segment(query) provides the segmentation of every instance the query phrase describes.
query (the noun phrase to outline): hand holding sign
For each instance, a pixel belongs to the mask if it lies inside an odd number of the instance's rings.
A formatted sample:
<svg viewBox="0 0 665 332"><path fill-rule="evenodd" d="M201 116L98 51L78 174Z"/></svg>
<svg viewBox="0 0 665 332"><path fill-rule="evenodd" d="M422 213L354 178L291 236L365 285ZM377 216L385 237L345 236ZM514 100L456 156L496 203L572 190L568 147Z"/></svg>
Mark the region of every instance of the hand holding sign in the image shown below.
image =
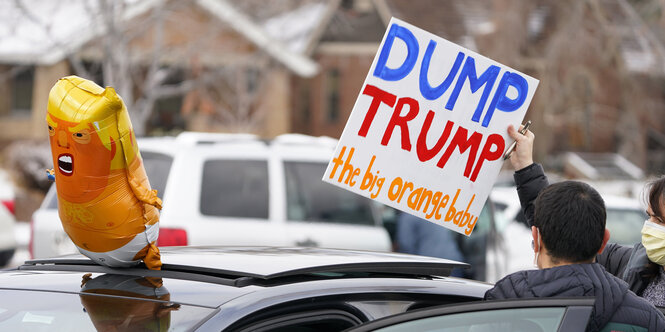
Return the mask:
<svg viewBox="0 0 665 332"><path fill-rule="evenodd" d="M510 123L521 122L537 86L536 80L473 52L397 19L393 18L351 114L323 180L368 197L466 235L470 235L503 163L502 157L509 138L506 129Z"/></svg>
<svg viewBox="0 0 665 332"><path fill-rule="evenodd" d="M520 131L517 131L514 126L510 125L508 128L508 135L515 140L516 146L510 157L511 164L516 171L524 168L532 164L533 164L533 143L536 136L526 128L527 130L522 133L526 126L521 126Z"/></svg>

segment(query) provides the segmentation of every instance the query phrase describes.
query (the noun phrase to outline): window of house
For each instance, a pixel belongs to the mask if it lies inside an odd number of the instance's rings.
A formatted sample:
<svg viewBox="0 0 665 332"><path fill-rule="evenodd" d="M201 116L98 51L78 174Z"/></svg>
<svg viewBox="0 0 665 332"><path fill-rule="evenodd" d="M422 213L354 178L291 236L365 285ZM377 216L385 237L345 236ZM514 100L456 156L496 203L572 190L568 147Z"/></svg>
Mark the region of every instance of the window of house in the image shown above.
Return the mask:
<svg viewBox="0 0 665 332"><path fill-rule="evenodd" d="M337 122L339 118L340 98L340 74L338 69L331 69L327 74L325 83L326 95L326 118L329 123L333 123Z"/></svg>
<svg viewBox="0 0 665 332"><path fill-rule="evenodd" d="M152 131L168 132L173 131L182 131L185 127L185 123L181 111L183 103L183 95L173 95L160 98L155 101L153 111L150 118L149 126ZM185 79L185 71L178 69L173 69L168 75L167 79L164 80L163 85L167 86L181 84Z"/></svg>
<svg viewBox="0 0 665 332"><path fill-rule="evenodd" d="M184 120L181 114L181 110L183 102L183 96L180 95L176 96L172 96L161 98L156 100L154 106L154 112L153 112L150 125L152 129L164 131L168 132L171 131L183 130L185 126L184 124Z"/></svg>
<svg viewBox="0 0 665 332"><path fill-rule="evenodd" d="M103 64L100 62L87 61L83 61L82 65L85 70L87 75L86 79L90 79L91 80L103 88L105 86L104 81L103 68Z"/></svg>
<svg viewBox="0 0 665 332"><path fill-rule="evenodd" d="M246 70L245 75L247 92L251 94L252 93L257 92L259 87L260 73L259 69L251 67Z"/></svg>
<svg viewBox="0 0 665 332"><path fill-rule="evenodd" d="M30 116L32 108L32 99L34 79L35 70L33 66L20 69L16 72L11 80L11 95L10 114L13 116Z"/></svg>
<svg viewBox="0 0 665 332"><path fill-rule="evenodd" d="M301 131L310 130L311 113L310 95L311 95L310 87L311 81L302 81L298 86L298 96L295 102L297 106L298 111L297 118L298 124L302 126L300 129Z"/></svg>

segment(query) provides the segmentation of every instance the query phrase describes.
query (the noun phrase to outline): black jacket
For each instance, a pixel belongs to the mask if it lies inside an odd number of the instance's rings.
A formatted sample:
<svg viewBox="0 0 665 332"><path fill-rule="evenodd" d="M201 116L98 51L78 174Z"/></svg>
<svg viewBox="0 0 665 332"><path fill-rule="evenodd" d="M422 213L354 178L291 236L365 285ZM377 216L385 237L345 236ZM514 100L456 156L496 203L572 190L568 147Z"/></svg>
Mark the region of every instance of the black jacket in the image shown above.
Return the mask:
<svg viewBox="0 0 665 332"><path fill-rule="evenodd" d="M639 243L632 247L624 246L613 243L608 243L602 253L597 256L597 262L604 266L608 272L622 279L628 283L630 290L641 296L643 292L650 282L657 274L656 265L648 260L645 248ZM535 163L525 168L515 172L514 176L521 205L529 226L533 226L534 206L534 202L539 192L549 185L548 180L541 166Z"/></svg>
<svg viewBox="0 0 665 332"><path fill-rule="evenodd" d="M615 331L634 330L665 331L665 317L649 303L628 290L628 286L625 282L609 273L598 263L565 265L541 270L530 270L513 273L498 281L495 287L486 292L485 299L497 299L549 297L595 297L594 309L586 331L599 331L604 328Z"/></svg>

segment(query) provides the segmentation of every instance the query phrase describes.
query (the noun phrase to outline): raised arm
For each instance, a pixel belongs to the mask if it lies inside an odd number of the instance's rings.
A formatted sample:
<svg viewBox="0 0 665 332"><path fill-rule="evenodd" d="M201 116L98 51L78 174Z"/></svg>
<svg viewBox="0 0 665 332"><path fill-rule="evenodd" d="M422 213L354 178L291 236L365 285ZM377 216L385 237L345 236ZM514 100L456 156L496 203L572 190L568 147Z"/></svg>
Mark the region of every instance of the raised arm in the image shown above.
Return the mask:
<svg viewBox="0 0 665 332"><path fill-rule="evenodd" d="M508 129L508 133L517 143L516 147L510 157L510 161L515 171L514 177L523 212L527 220L529 226L533 226L534 206L534 202L540 191L549 185L548 180L544 173L542 166L533 162L533 144L535 136L532 132L527 130L524 135L520 134L511 124Z"/></svg>
<svg viewBox="0 0 665 332"><path fill-rule="evenodd" d="M514 177L522 209L529 226L533 226L534 208L534 203L539 193L550 184L541 165L533 162L533 143L535 137L532 132L528 131L523 135L518 132L513 126L509 126L508 133L517 143L516 147L510 159L511 163L515 170ZM618 277L622 278L628 262L632 254L638 254L644 250L636 252L633 247L622 246L615 243L608 243L603 252L596 257L597 261L607 269L607 271ZM632 288L636 280L627 280Z"/></svg>

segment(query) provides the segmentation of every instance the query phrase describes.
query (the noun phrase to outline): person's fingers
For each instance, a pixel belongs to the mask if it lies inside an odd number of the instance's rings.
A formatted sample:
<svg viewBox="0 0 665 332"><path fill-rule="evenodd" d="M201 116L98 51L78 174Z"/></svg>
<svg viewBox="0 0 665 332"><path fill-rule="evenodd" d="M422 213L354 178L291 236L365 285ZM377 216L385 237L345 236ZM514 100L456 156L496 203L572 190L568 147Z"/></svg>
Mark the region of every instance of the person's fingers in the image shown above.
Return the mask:
<svg viewBox="0 0 665 332"><path fill-rule="evenodd" d="M529 130L524 134L521 134L518 130L517 131L513 125L509 125L508 129L508 133L510 137L517 141L528 139L526 138L531 139L535 138L534 134ZM520 126L520 130L524 127L522 126L524 125Z"/></svg>
<svg viewBox="0 0 665 332"><path fill-rule="evenodd" d="M522 136L515 128L513 125L509 125L508 129L508 133L510 137L516 140L519 139L520 136Z"/></svg>
<svg viewBox="0 0 665 332"><path fill-rule="evenodd" d="M524 137L525 135L528 139L533 140L535 139L535 135L532 131L528 130L527 131L524 135Z"/></svg>

